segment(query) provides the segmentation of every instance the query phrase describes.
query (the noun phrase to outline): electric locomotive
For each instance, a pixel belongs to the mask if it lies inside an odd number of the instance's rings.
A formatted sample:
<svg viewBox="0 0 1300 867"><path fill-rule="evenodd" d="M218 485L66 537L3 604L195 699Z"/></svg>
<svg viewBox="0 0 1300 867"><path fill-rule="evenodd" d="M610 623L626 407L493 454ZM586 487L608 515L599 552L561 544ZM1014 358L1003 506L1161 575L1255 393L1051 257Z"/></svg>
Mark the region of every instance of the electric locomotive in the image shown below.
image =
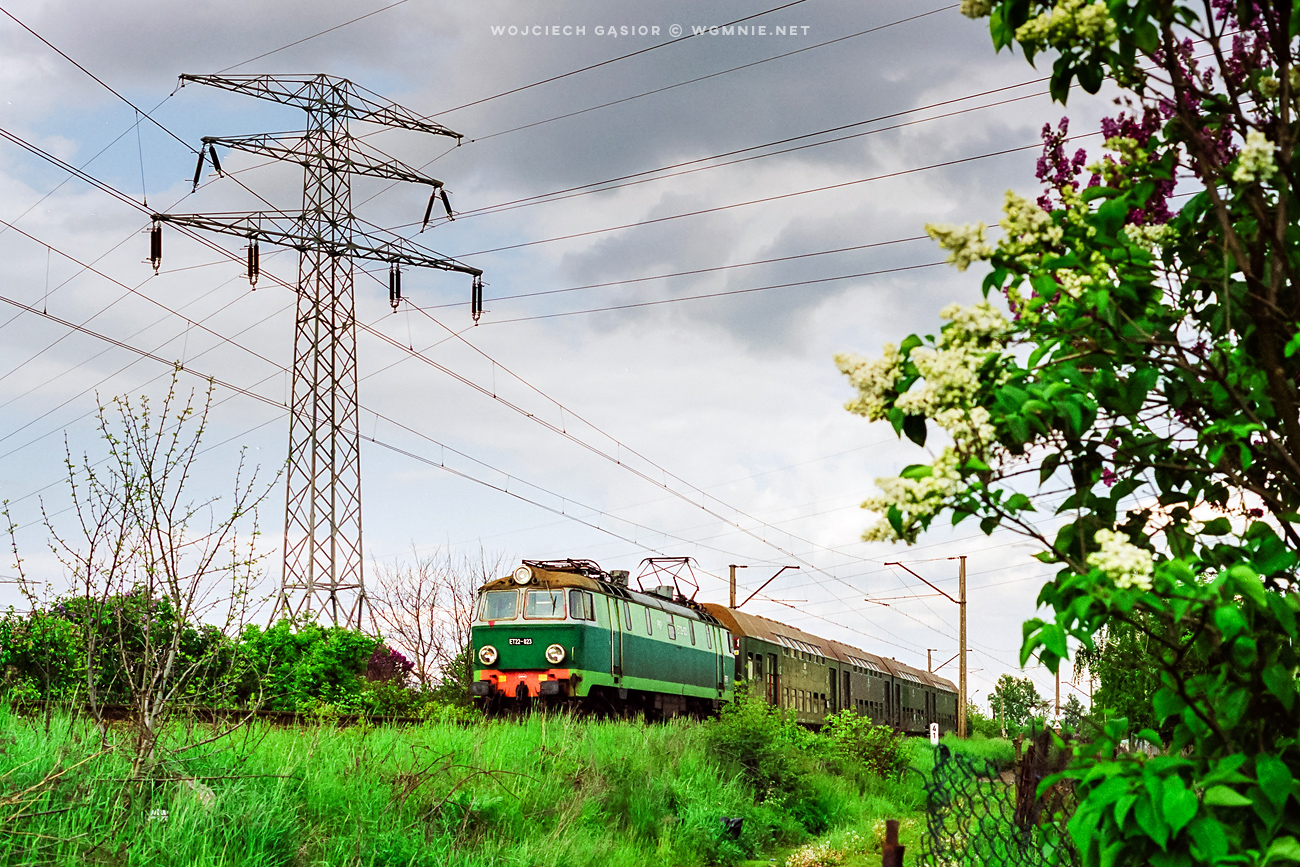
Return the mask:
<svg viewBox="0 0 1300 867"><path fill-rule="evenodd" d="M642 713L653 719L686 714L703 717L734 696L735 674L729 634L704 607L696 604L667 585L647 592L629 589L627 571L606 571L590 560L524 561L510 576L487 583L481 589L471 630L474 671L471 693L490 713L508 712L539 702L547 706L574 706L605 713Z"/></svg>

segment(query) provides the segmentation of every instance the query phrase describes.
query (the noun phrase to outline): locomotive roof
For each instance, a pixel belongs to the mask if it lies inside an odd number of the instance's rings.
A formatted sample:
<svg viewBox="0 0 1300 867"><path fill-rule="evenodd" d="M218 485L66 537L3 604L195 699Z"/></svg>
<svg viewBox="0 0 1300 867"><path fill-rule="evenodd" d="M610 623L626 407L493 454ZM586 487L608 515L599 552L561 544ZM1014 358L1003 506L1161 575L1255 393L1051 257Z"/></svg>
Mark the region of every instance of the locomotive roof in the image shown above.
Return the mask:
<svg viewBox="0 0 1300 867"><path fill-rule="evenodd" d="M683 599L672 600L657 594L638 591L600 577L588 570L584 572L541 568L534 562L526 561L532 569L534 577L530 584L518 585L510 575L483 584L479 591L563 588L579 588L618 598L623 598L685 618L711 622L717 622L711 614L695 604Z"/></svg>
<svg viewBox="0 0 1300 867"><path fill-rule="evenodd" d="M751 637L799 650L808 650L799 644L808 645L823 657L832 658L843 664L877 670L895 677L955 692L957 688L951 682L932 673L917 669L893 659L868 652L842 642L814 635L784 623L712 603L705 603L704 607L735 634Z"/></svg>

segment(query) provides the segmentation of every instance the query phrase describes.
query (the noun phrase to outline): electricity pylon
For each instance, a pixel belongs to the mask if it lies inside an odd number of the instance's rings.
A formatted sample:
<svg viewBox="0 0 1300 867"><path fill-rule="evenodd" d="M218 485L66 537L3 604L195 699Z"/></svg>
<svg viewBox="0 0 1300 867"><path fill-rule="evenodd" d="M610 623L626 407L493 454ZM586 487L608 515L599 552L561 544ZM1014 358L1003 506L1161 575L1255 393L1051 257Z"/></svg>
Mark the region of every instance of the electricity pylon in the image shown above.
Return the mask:
<svg viewBox="0 0 1300 867"><path fill-rule="evenodd" d="M272 616L329 617L334 624L360 628L365 624L361 518L361 486L353 261L358 258L390 263L390 302L398 305L401 266L434 268L473 275L473 318L481 309L481 270L454 261L383 230L363 231L351 211L350 176L355 174L428 185L434 189L424 216L426 226L436 198L440 196L450 219L452 212L441 182L367 147L350 133L349 120L457 138L460 134L361 89L348 80L322 75L292 76L181 75L181 79L302 108L308 117L305 131L203 139L194 181L197 186L207 154L220 175L216 145L301 164L305 169L302 213L271 211L213 215L154 214L154 220L247 238L249 279L257 280L259 240L299 250L299 276L291 391L283 577Z"/></svg>

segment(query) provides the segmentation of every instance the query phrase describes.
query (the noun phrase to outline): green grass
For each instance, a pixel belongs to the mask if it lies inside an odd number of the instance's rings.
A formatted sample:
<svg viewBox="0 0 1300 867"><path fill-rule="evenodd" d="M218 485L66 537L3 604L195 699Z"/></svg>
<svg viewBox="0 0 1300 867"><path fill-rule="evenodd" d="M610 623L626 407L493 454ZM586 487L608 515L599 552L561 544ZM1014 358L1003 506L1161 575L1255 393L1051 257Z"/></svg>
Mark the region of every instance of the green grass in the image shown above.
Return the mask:
<svg viewBox="0 0 1300 867"><path fill-rule="evenodd" d="M908 774L901 783L848 772L803 743L797 782L761 794L741 769L711 745L704 726L683 722L650 726L543 716L466 726L436 723L404 728L281 728L258 723L211 743L193 746L213 733L204 727L171 726L162 740L163 759L150 782L130 782L131 730L121 726L102 734L85 718L54 716L47 734L43 719L23 719L0 707L0 864L209 865L514 865L538 867L731 864L784 857L817 836L846 848L845 865L879 864L876 826L886 818L902 818L911 863L924 826L918 777ZM721 816L745 817L743 836L733 841L722 831ZM196 777L207 790L178 781Z"/></svg>

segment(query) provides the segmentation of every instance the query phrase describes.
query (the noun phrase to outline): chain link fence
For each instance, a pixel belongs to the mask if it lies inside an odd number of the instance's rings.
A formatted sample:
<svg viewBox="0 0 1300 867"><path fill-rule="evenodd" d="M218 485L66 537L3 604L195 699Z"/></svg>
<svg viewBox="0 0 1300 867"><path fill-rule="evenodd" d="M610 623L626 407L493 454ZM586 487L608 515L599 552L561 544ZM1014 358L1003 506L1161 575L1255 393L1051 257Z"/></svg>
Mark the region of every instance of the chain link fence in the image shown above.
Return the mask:
<svg viewBox="0 0 1300 867"><path fill-rule="evenodd" d="M936 749L934 767L926 782L927 830L922 843L922 862L929 867L1078 867L1079 859L1065 828L1074 807L1073 789L1068 782L1056 783L1038 798L1038 784L1047 776L1060 770L1065 757L1060 750L1053 750L1051 731L1043 733L1025 748L1014 769L1004 771L989 762L953 753L943 744Z"/></svg>

